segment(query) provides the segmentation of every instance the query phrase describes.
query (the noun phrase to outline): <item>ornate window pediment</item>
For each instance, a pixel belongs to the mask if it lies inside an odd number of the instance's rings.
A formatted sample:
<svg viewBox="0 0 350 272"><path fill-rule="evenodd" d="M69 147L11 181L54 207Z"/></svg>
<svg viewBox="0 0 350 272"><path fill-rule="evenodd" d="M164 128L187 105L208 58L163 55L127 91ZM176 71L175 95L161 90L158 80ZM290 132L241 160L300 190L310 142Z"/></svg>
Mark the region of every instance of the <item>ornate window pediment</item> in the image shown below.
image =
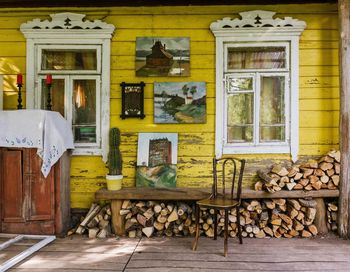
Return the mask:
<svg viewBox="0 0 350 272"><path fill-rule="evenodd" d="M226 17L211 24L210 28L217 37L219 33L223 33L227 32L232 33L232 31L237 33L244 32L242 33L253 32L268 32L272 34L275 32L280 32L303 31L306 26L306 22L290 17L286 17L283 19L277 18L273 18L276 12L257 10L252 11L242 12L238 14L242 17L240 18L231 19L230 17Z"/></svg>
<svg viewBox="0 0 350 272"><path fill-rule="evenodd" d="M50 16L52 19L51 21L47 20L34 19L34 20L28 22L21 25L21 29L109 29L114 30L114 26L101 21L102 20L96 20L92 21L88 20L84 20L86 14L79 14L75 13L65 12L66 13L50 14Z"/></svg>

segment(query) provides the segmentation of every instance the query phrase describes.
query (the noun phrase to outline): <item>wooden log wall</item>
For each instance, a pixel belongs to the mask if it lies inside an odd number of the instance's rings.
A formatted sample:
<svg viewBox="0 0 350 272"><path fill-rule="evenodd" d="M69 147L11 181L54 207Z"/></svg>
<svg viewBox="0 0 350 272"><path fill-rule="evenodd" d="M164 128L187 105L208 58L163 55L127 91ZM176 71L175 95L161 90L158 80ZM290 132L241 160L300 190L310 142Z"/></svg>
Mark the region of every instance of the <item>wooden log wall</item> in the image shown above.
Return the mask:
<svg viewBox="0 0 350 272"><path fill-rule="evenodd" d="M142 132L179 132L178 172L178 187L209 187L211 182L211 160L214 155L215 119L215 40L209 29L210 23L224 17L236 17L238 12L256 9L276 11L278 17L290 16L304 21L308 24L300 39L300 117L300 144L300 156L322 155L332 148L338 148L339 79L338 64L338 17L336 4L308 4L302 6L298 5L233 6L187 7L136 7L74 8L4 9L0 9L0 74L4 75L4 109L15 109L17 102L15 82L17 73L21 72L25 75L25 59L26 53L25 40L19 29L20 24L35 18L48 19L48 14L67 11L87 14L87 19L100 19L116 26L116 31L112 40L111 59L111 126L119 127L122 132L121 150L124 158L123 171L125 178L123 186L133 186L135 182L135 172L137 145L137 133ZM153 83L158 81L205 81L207 85L207 123L190 125L157 125L153 123ZM169 78L135 77L135 38L144 36L165 37L189 37L191 46L191 76L185 78L175 77ZM106 167L100 157L86 156L76 156L72 158L71 181L71 202L73 208L88 208L93 200L95 191L105 186ZM121 99L119 83L145 81L145 119L120 119ZM245 186L251 186L257 169L289 158L288 155L245 155L248 160L245 178Z"/></svg>

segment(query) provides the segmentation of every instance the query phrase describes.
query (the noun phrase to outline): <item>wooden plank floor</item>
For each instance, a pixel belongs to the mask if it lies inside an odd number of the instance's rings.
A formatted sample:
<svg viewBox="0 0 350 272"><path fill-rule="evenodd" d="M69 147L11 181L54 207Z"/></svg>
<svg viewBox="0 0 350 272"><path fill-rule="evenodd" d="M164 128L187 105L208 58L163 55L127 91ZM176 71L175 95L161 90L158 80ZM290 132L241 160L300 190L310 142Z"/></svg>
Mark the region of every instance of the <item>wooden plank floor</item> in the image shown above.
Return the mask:
<svg viewBox="0 0 350 272"><path fill-rule="evenodd" d="M223 257L223 241L221 237L217 242L207 238L200 238L197 252L191 251L191 244L194 238L155 238L129 239L125 238L117 239L113 238L97 240L76 236L56 240L9 271L21 272L28 271L39 272L50 271L57 272L61 271L68 272L113 271L141 272L194 271L334 271L350 271L350 240L343 240L334 236L323 238L301 239L244 239L244 245L239 245L236 239L229 239L229 253L227 257ZM0 260L7 256L11 256L16 252L29 246L24 243L19 243L3 251L0 251Z"/></svg>

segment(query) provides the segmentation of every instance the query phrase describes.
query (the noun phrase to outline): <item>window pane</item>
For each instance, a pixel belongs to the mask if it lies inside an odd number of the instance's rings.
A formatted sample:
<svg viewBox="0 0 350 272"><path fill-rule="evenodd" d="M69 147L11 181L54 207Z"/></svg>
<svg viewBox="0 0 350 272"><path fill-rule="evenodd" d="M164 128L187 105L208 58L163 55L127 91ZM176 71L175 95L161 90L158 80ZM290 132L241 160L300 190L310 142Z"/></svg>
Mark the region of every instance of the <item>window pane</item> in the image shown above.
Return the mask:
<svg viewBox="0 0 350 272"><path fill-rule="evenodd" d="M285 126L261 126L260 128L260 132L261 142L271 142L276 141L280 142L285 140Z"/></svg>
<svg viewBox="0 0 350 272"><path fill-rule="evenodd" d="M227 63L228 69L269 69L286 68L286 56L285 47L250 47L248 48L228 48L228 58Z"/></svg>
<svg viewBox="0 0 350 272"><path fill-rule="evenodd" d="M42 51L42 56L41 69L44 70L97 70L97 66L96 51L95 49L63 50L47 49Z"/></svg>
<svg viewBox="0 0 350 272"><path fill-rule="evenodd" d="M252 91L253 89L253 78L251 77L243 78L245 77L239 78L234 78L228 77L227 80L227 90L229 93L233 93L239 91Z"/></svg>
<svg viewBox="0 0 350 272"><path fill-rule="evenodd" d="M96 142L96 80L73 80L73 131L75 142L80 143L92 143Z"/></svg>
<svg viewBox="0 0 350 272"><path fill-rule="evenodd" d="M51 106L52 111L56 111L60 113L64 118L65 116L64 103L65 83L64 79L53 79L51 87ZM44 79L42 79L41 82L42 89L41 100L41 109L42 109L46 110L47 108L48 88L46 84Z"/></svg>
<svg viewBox="0 0 350 272"><path fill-rule="evenodd" d="M254 93L241 93L228 96L228 104L227 129L228 133L227 138L229 143L240 142L253 142L253 129Z"/></svg>
<svg viewBox="0 0 350 272"><path fill-rule="evenodd" d="M285 77L281 76L262 76L261 79L261 86L260 109L260 141L284 141L285 139L285 83Z"/></svg>

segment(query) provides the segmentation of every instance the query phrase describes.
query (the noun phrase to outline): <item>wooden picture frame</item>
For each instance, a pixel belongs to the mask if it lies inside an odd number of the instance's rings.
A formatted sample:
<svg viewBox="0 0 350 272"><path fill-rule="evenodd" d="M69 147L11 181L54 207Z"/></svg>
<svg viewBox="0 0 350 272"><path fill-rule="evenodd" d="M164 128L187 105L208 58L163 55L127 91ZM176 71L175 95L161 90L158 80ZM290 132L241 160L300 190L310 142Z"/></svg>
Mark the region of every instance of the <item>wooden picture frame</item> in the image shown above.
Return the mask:
<svg viewBox="0 0 350 272"><path fill-rule="evenodd" d="M144 88L145 84L144 82L136 83L127 83L123 82L119 85L122 87L122 112L120 116L122 119L131 118L138 118L143 119L145 118L144 109Z"/></svg>

